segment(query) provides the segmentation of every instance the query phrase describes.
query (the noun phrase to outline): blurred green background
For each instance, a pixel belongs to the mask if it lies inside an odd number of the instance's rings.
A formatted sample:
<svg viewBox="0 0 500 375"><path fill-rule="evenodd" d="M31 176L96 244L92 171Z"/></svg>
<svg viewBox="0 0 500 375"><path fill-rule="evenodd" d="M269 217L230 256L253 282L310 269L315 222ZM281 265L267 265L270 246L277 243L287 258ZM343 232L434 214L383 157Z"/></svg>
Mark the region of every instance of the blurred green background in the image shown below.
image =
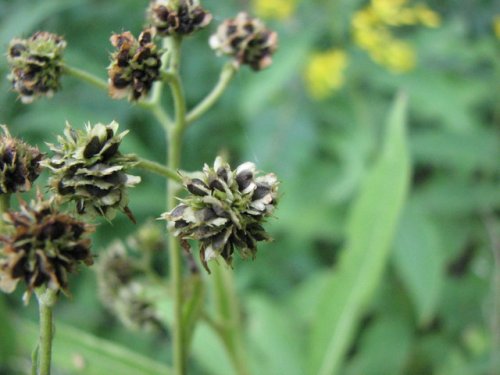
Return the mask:
<svg viewBox="0 0 500 375"><path fill-rule="evenodd" d="M255 374L312 374L307 357L309 333L322 324L316 312L326 278L335 273L349 233L347 219L383 146L387 116L397 92L403 90L408 96L407 144L411 162L411 181L406 200L397 221L380 277L374 278L373 291L358 314L339 373L348 375L391 374L500 374L492 359L500 354L500 314L499 161L500 7L494 1L478 0L423 2L436 13L419 21L392 22L390 9L415 9L417 2L340 0L280 1L203 1L215 18L208 28L184 41L182 72L189 107L194 105L211 89L226 58L216 57L206 42L218 23L242 10L263 16L268 26L279 32L280 46L271 67L257 74L243 67L217 105L185 133L183 169L198 170L223 151L234 165L250 159L263 171L274 171L280 178L282 199L275 218L267 224L276 241L260 246L256 261L235 261L234 269L235 284L243 311L247 350ZM68 40L65 62L105 78L109 60L111 32L131 31L137 36L143 25L147 1L125 0L0 0L0 45L5 52L10 39L45 30L63 35ZM44 151L68 121L74 126L115 120L129 132L122 149L163 163L166 148L162 130L153 117L127 102L110 100L105 93L69 77L63 77L63 91L27 106L17 100L6 79L0 79L0 123L8 124L12 134L36 144ZM102 305L96 295L96 282L93 270L82 270L71 284L72 298L62 298L56 309L57 321L109 340L166 364L169 334L136 332L125 329ZM14 295L0 295L0 374L26 374L29 368L29 352L36 341L36 330L26 322L36 322L36 300L23 307L20 287ZM159 178L140 172L144 182L130 192L130 207L140 223L160 216L165 200L164 182ZM191 374L231 374L235 372L202 332L194 338ZM112 224L101 222L94 237L95 253L136 229L122 214ZM354 19L376 6L389 12L385 24L377 24L358 35ZM67 363L56 364L54 374L85 373L85 358L68 350ZM5 57L0 60L0 77L9 73ZM390 37L379 44L372 37L389 32ZM383 208L377 221L387 220Z"/></svg>

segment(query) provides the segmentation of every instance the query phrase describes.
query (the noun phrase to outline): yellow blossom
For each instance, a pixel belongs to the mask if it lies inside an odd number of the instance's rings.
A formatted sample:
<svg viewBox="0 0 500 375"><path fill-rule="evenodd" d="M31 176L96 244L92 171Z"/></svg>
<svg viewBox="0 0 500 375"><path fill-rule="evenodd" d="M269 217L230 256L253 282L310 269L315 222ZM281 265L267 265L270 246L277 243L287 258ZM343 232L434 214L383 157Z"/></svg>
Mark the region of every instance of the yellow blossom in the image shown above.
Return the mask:
<svg viewBox="0 0 500 375"><path fill-rule="evenodd" d="M297 0L254 0L253 5L256 13L259 17L266 18L272 18L280 20L286 19L291 17L295 10L297 5Z"/></svg>
<svg viewBox="0 0 500 375"><path fill-rule="evenodd" d="M495 35L497 39L500 39L500 15L496 15L494 18L493 25Z"/></svg>
<svg viewBox="0 0 500 375"><path fill-rule="evenodd" d="M441 20L439 14L438 14L426 6L422 4L419 4L421 5L417 5L414 9L414 12L422 25L433 28L437 27L441 24Z"/></svg>
<svg viewBox="0 0 500 375"><path fill-rule="evenodd" d="M393 42L387 45L382 57L382 64L386 66L390 70L396 73L403 73L411 70L415 67L416 61L415 52L413 48L407 43L399 40L394 40Z"/></svg>
<svg viewBox="0 0 500 375"><path fill-rule="evenodd" d="M333 49L328 51L315 53L310 58L308 62L304 73L306 86L311 96L317 99L323 99L330 95L332 92L341 88L345 81L344 72L347 66L348 57L345 51L338 49Z"/></svg>

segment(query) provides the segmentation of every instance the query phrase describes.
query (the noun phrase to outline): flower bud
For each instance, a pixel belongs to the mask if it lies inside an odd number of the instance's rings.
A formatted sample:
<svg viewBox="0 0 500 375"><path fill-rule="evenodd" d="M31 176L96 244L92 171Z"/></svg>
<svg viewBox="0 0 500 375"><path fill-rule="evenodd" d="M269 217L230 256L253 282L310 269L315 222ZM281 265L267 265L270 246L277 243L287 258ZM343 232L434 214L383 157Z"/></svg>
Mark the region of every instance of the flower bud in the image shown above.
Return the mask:
<svg viewBox="0 0 500 375"><path fill-rule="evenodd" d="M0 194L6 194L20 192L25 192L31 189L32 184L39 175L41 171L41 167L40 163L43 157L37 148L29 145L16 138L11 137L6 126L2 125L1 127L3 131L4 135L0 135Z"/></svg>
<svg viewBox="0 0 500 375"><path fill-rule="evenodd" d="M110 39L113 46L117 48L117 51L111 55L112 61L108 69L109 81L109 92L112 98L117 99L127 97L132 101L136 101L148 94L154 83L160 76L161 61L157 46L153 43L154 33L153 29L145 29L136 40L132 34L128 31L121 34L114 34Z"/></svg>
<svg viewBox="0 0 500 375"><path fill-rule="evenodd" d="M44 286L67 293L68 287L67 274L73 272L79 264L83 263L88 266L92 265L93 261L90 251L90 239L84 237L94 228L77 220L71 216L58 212L52 200L44 200L39 191L36 198L29 204L23 201L20 202L20 212L11 211L4 214L4 220L11 229L11 235L0 235L0 243L3 243L3 249L0 253L0 289L8 293L13 291L20 280L26 282L28 298L33 289Z"/></svg>
<svg viewBox="0 0 500 375"><path fill-rule="evenodd" d="M155 28L158 34L162 36L179 35L189 35L208 25L212 19L212 15L201 7L196 0L180 0L178 8L169 0L153 0L148 9L148 19Z"/></svg>
<svg viewBox="0 0 500 375"><path fill-rule="evenodd" d="M258 19L250 17L247 13L241 12L233 19L229 19L223 22L218 28L216 33L212 35L209 41L211 48L217 51L218 54L223 54L233 56L238 64L246 64L256 71L266 68L272 63L272 54L276 51L278 39L277 33L266 28L262 21Z"/></svg>
<svg viewBox="0 0 500 375"><path fill-rule="evenodd" d="M98 123L93 126L87 124L85 131L76 131L67 123L64 133L64 137L58 136L59 145L47 144L54 153L52 159L47 159L43 163L52 173L49 183L52 191L61 202L74 201L78 214L100 215L109 220L113 219L117 210L123 211L132 221L135 221L128 207L127 187L133 187L140 182L140 177L125 174L126 170L135 164L135 157L131 155L122 155L118 150L120 144L127 131L117 134L119 124L114 121L108 125Z"/></svg>
<svg viewBox="0 0 500 375"><path fill-rule="evenodd" d="M200 257L205 268L209 271L207 261L221 255L227 263L231 265L234 249L238 250L242 258L255 257L257 250L257 242L266 241L271 239L262 226L267 218L272 215L277 203L277 193L279 182L274 174L259 176L253 163L247 162L232 170L228 164L219 157L215 160L213 169L205 165L203 172L203 177L199 179L186 177L183 184L191 194L172 210L163 214L162 218L168 221L174 235L180 238L184 246L188 247L187 240L200 240Z"/></svg>
<svg viewBox="0 0 500 375"><path fill-rule="evenodd" d="M60 77L62 69L62 54L66 46L65 40L58 35L46 32L38 32L27 39L20 39L16 38L10 41L7 58L11 68L11 71L8 77L12 84L14 91L18 92L23 103L30 103L40 96L44 96L51 97L60 87Z"/></svg>

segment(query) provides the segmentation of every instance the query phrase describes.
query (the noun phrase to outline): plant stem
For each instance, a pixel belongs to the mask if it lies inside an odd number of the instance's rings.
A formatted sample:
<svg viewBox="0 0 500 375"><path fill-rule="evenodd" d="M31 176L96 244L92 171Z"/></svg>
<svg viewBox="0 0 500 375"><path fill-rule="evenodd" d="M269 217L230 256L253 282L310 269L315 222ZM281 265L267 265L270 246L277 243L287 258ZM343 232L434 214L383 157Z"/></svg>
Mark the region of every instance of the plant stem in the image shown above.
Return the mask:
<svg viewBox="0 0 500 375"><path fill-rule="evenodd" d="M40 293L38 291L37 294L39 305L40 332L39 343L39 354L38 352L39 362L38 375L50 375L51 362L52 346L53 332L52 309L57 297L55 291L49 288Z"/></svg>
<svg viewBox="0 0 500 375"><path fill-rule="evenodd" d="M182 137L186 122L186 108L185 99L182 86L179 75L180 51L181 37L173 36L167 39L169 41L170 59L169 72L172 78L168 82L173 96L175 115L175 123L173 128L168 131L168 167L172 170L180 169ZM186 371L184 337L182 326L182 311L183 305L182 282L182 261L181 252L178 240L173 235L169 235L168 245L169 249L170 271L171 287L173 291L174 307L173 342L173 349L174 375L184 375ZM167 180L167 209L170 210L176 206L176 196L179 189L178 183L171 180Z"/></svg>
<svg viewBox="0 0 500 375"><path fill-rule="evenodd" d="M104 80L90 73L80 69L68 66L69 65L63 65L63 73L64 73L82 81L86 82L104 91L108 91L108 83Z"/></svg>
<svg viewBox="0 0 500 375"><path fill-rule="evenodd" d="M3 221L1 216L2 216L3 213L7 212L10 207L10 194L4 193L6 194L0 194L0 229L2 229L4 225Z"/></svg>
<svg viewBox="0 0 500 375"><path fill-rule="evenodd" d="M237 67L235 66L233 62L228 62L223 68L220 74L219 79L217 83L209 94L194 108L187 114L186 120L188 124L196 120L200 117L213 106L220 97L225 90L237 71Z"/></svg>
<svg viewBox="0 0 500 375"><path fill-rule="evenodd" d="M149 171L177 182L182 182L182 177L174 170L159 163L145 159L139 158L138 162L136 166L138 168Z"/></svg>

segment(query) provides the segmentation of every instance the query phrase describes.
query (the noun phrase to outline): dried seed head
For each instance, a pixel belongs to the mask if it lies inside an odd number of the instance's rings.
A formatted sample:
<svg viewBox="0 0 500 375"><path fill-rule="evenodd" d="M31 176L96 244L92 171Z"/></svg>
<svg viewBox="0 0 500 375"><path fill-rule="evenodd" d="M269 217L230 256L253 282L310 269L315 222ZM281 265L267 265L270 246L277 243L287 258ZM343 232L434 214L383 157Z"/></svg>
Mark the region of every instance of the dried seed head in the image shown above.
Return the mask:
<svg viewBox="0 0 500 375"><path fill-rule="evenodd" d="M136 101L148 94L154 82L159 79L161 63L160 56L161 55L153 41L154 35L154 29L149 29L143 30L137 41L130 32L125 32L121 34L114 34L110 39L111 43L118 50L111 55L112 61L108 69L109 80L108 80L110 96L115 99L120 99L126 97L132 101Z"/></svg>
<svg viewBox="0 0 500 375"><path fill-rule="evenodd" d="M247 64L254 70L258 71L267 67L272 63L272 55L277 49L278 38L277 33L266 28L263 22L255 18L251 18L246 12L241 12L233 19L229 19L223 22L218 28L216 33L212 35L209 41L211 47L219 54L223 54L233 56L238 64Z"/></svg>
<svg viewBox="0 0 500 375"><path fill-rule="evenodd" d="M62 55L66 45L65 40L60 36L46 32L37 32L27 39L21 39L15 38L10 42L7 57L11 70L8 78L12 84L13 90L19 94L20 98L23 103L30 103L35 99L41 96L51 97L60 87L60 77L62 69Z"/></svg>
<svg viewBox="0 0 500 375"><path fill-rule="evenodd" d="M44 200L39 191L36 199L29 204L23 201L20 202L20 212L10 212L4 213L4 220L11 230L11 235L0 235L0 243L3 243L3 248L0 254L0 288L7 293L12 292L20 280L26 282L28 297L35 288L44 286L67 293L68 287L67 274L73 272L79 264L83 263L88 266L92 265L93 261L90 251L90 239L84 237L94 228L77 220L71 216L58 212L51 200Z"/></svg>
<svg viewBox="0 0 500 375"><path fill-rule="evenodd" d="M227 263L231 265L234 249L238 250L242 258L255 257L257 250L257 242L271 239L262 226L266 219L273 213L277 203L277 193L279 182L274 174L259 176L253 163L247 162L232 170L228 164L219 157L215 161L213 168L205 165L201 178L184 178L184 186L191 194L172 210L163 214L162 218L168 221L174 235L180 238L185 247L189 247L186 240L191 239L200 241L200 255L203 264L208 271L207 261L221 255Z"/></svg>
<svg viewBox="0 0 500 375"><path fill-rule="evenodd" d="M54 152L54 156L44 161L43 165L53 173L49 181L51 189L61 202L74 201L78 214L100 215L111 221L117 210L123 211L134 222L133 216L128 208L127 188L134 186L141 181L139 177L126 174L127 169L135 164L135 157L131 155L122 155L118 150L121 142L127 131L117 134L119 124L114 121L108 125L98 123L93 126L87 123L85 131L75 130L67 123L63 136L58 137L59 145L48 144L49 148Z"/></svg>
<svg viewBox="0 0 500 375"><path fill-rule="evenodd" d="M162 36L179 35L189 35L207 26L212 21L212 15L200 6L197 0L181 0L177 8L170 0L152 0L147 12L147 17L149 21L155 28L158 34Z"/></svg>
<svg viewBox="0 0 500 375"><path fill-rule="evenodd" d="M43 157L37 148L29 145L16 138L12 138L5 125L1 125L4 134L0 136L0 194L23 192L30 190L33 182L39 175L41 171L41 167L40 163Z"/></svg>

